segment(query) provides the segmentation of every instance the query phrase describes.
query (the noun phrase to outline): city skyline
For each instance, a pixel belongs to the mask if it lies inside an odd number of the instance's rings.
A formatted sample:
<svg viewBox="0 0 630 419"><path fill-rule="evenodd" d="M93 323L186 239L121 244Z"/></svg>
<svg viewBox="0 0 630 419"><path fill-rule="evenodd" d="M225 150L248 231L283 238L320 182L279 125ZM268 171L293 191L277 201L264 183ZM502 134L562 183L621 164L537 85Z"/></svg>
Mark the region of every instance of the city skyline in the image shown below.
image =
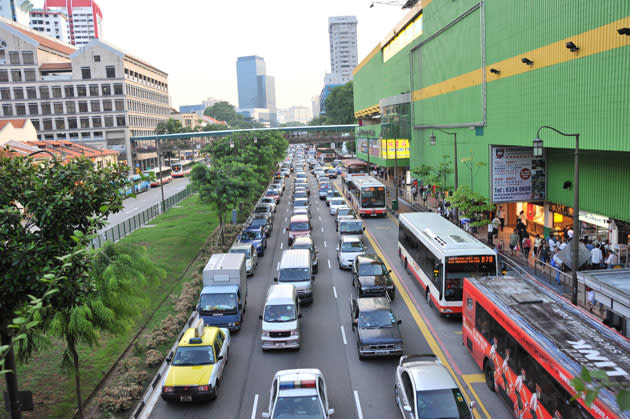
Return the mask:
<svg viewBox="0 0 630 419"><path fill-rule="evenodd" d="M370 9L370 1L345 0L341 1L323 0L315 4L280 0L274 3L274 7L254 1L213 3L198 1L192 7L180 8L172 6L172 2L164 0L156 2L109 0L99 2L103 16L103 25L107 28L104 39L147 60L168 73L172 106L177 109L181 105L194 104L209 96L227 101L236 106L238 102L237 83L234 64L238 56L257 55L265 57L268 73L275 76L277 108L288 108L295 105L311 106L311 97L319 93L323 86L322 76L330 71L328 16L353 15L358 18L358 56L360 61L384 38L388 30L404 16L406 11L394 6L379 5ZM33 0L34 7L43 7L44 0Z"/></svg>

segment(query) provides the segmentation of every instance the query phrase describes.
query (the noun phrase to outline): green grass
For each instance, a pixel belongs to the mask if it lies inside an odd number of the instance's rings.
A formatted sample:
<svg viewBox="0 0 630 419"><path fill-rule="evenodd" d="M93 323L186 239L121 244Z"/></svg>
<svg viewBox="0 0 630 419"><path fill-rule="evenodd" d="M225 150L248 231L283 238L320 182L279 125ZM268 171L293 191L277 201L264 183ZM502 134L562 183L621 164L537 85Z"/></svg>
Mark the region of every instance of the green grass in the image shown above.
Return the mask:
<svg viewBox="0 0 630 419"><path fill-rule="evenodd" d="M155 264L166 271L165 279L159 283L146 287L147 305L126 334L113 337L109 336L102 338L102 345L92 348L84 345L80 347L81 387L84 399L90 394L116 359L123 351L139 328L171 289L175 285L175 296L180 292L181 284L174 284L218 224L218 215L207 205L200 203L197 195L182 201L180 208L173 208L151 222L155 227L139 229L120 242L147 247L147 255ZM23 414L26 417L71 417L76 404L73 377L59 368L64 345L52 339L47 348L36 355L29 363L18 368L18 381L20 390L29 390L34 392L35 411ZM155 318L151 319L150 324L155 324L168 314L168 307L164 306L157 311ZM191 276L189 272L184 280L189 280ZM0 390L4 392L4 379ZM8 417L5 410L2 417Z"/></svg>

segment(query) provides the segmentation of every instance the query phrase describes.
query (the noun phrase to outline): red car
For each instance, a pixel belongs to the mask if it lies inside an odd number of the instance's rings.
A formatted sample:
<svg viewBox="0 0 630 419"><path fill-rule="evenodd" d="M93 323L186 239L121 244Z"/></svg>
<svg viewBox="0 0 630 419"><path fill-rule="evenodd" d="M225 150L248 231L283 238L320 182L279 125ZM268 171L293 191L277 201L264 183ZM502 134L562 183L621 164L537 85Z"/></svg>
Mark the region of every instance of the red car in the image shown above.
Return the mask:
<svg viewBox="0 0 630 419"><path fill-rule="evenodd" d="M271 197L275 199L277 205L280 201L280 191L276 189L272 188L270 188L265 194L266 197Z"/></svg>

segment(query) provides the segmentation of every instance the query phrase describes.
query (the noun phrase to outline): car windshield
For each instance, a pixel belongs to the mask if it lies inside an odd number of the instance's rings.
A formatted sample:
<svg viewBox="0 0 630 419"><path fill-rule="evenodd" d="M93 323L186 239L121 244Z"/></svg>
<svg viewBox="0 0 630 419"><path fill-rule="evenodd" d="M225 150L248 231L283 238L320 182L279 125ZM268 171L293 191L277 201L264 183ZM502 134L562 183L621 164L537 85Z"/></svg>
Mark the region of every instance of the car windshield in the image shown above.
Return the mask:
<svg viewBox="0 0 630 419"><path fill-rule="evenodd" d="M212 346L180 346L176 351L172 361L172 366L185 366L208 365L214 363L214 355Z"/></svg>
<svg viewBox="0 0 630 419"><path fill-rule="evenodd" d="M236 249L230 249L230 253L235 253L244 254L247 260L248 259L251 257L250 249L246 248L238 248Z"/></svg>
<svg viewBox="0 0 630 419"><path fill-rule="evenodd" d="M262 202L267 203L275 203L275 199L271 197L266 197L262 199Z"/></svg>
<svg viewBox="0 0 630 419"><path fill-rule="evenodd" d="M266 219L262 218L256 218L251 221L250 225L254 227L259 227L268 225Z"/></svg>
<svg viewBox="0 0 630 419"><path fill-rule="evenodd" d="M358 319L358 326L361 328L375 328L390 327L396 323L396 320L392 312L388 310L373 310L375 311L361 312Z"/></svg>
<svg viewBox="0 0 630 419"><path fill-rule="evenodd" d="M271 211L270 207L264 206L257 206L254 211L254 212L259 213L266 213Z"/></svg>
<svg viewBox="0 0 630 419"><path fill-rule="evenodd" d="M359 267L359 275L364 276L377 276L385 274L386 270L383 264L379 263L362 263Z"/></svg>
<svg viewBox="0 0 630 419"><path fill-rule="evenodd" d="M338 216L349 215L353 215L353 212L351 208L341 208L339 209L338 210Z"/></svg>
<svg viewBox="0 0 630 419"><path fill-rule="evenodd" d="M294 195L296 199L297 198L305 198L307 196L306 192L302 191L296 191Z"/></svg>
<svg viewBox="0 0 630 419"><path fill-rule="evenodd" d="M308 244L294 244L292 248L295 249L306 249L312 251L312 245Z"/></svg>
<svg viewBox="0 0 630 419"><path fill-rule="evenodd" d="M296 318L296 307L290 304L288 305L266 305L264 313L264 321L269 322L285 322L294 321Z"/></svg>
<svg viewBox="0 0 630 419"><path fill-rule="evenodd" d="M270 190L266 192L266 196L270 197L277 196L278 194L278 192L274 190Z"/></svg>
<svg viewBox="0 0 630 419"><path fill-rule="evenodd" d="M236 312L237 304L236 294L205 294L201 293L200 298L199 307L201 312L222 312L231 311Z"/></svg>
<svg viewBox="0 0 630 419"><path fill-rule="evenodd" d="M295 201L294 202L294 206L297 207L307 207L308 205L308 200L300 199Z"/></svg>
<svg viewBox="0 0 630 419"><path fill-rule="evenodd" d="M466 402L459 389L453 389L432 390L424 391L419 391L416 393L417 399L417 417L432 419L447 418L458 418L467 419L472 417Z"/></svg>
<svg viewBox="0 0 630 419"><path fill-rule="evenodd" d="M241 237L244 240L254 240L261 239L262 237L260 230L257 230L253 231L244 231Z"/></svg>
<svg viewBox="0 0 630 419"><path fill-rule="evenodd" d="M340 223L340 232L361 232L363 227L361 221L352 221L350 222L344 222Z"/></svg>
<svg viewBox="0 0 630 419"><path fill-rule="evenodd" d="M344 252L359 252L364 251L364 249L362 243L358 241L352 241L348 242L343 242L341 247L341 251Z"/></svg>
<svg viewBox="0 0 630 419"><path fill-rule="evenodd" d="M289 231L307 231L309 230L309 226L308 222L293 222L291 223L290 224Z"/></svg>
<svg viewBox="0 0 630 419"><path fill-rule="evenodd" d="M345 205L345 202L343 198L335 198L330 200L330 205L333 206L338 206Z"/></svg>
<svg viewBox="0 0 630 419"><path fill-rule="evenodd" d="M321 404L317 396L308 396L286 397L281 396L277 399L273 414L273 419L294 419L298 418L303 419L320 419L324 417Z"/></svg>
<svg viewBox="0 0 630 419"><path fill-rule="evenodd" d="M289 282L306 281L310 281L311 278L310 273L308 268L288 268L280 270L278 278L278 282Z"/></svg>

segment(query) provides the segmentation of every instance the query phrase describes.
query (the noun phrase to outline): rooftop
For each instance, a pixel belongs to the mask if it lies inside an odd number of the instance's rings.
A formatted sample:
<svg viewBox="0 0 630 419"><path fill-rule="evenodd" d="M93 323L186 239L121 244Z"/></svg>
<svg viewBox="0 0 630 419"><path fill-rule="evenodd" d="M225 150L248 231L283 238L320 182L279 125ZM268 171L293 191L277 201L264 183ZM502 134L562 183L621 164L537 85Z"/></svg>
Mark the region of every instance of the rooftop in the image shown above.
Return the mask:
<svg viewBox="0 0 630 419"><path fill-rule="evenodd" d="M53 38L41 34L43 33L30 29L30 28L0 16L0 23L3 23L18 31L39 43L42 46L53 50L67 56L75 52L77 49L72 46L59 41Z"/></svg>

